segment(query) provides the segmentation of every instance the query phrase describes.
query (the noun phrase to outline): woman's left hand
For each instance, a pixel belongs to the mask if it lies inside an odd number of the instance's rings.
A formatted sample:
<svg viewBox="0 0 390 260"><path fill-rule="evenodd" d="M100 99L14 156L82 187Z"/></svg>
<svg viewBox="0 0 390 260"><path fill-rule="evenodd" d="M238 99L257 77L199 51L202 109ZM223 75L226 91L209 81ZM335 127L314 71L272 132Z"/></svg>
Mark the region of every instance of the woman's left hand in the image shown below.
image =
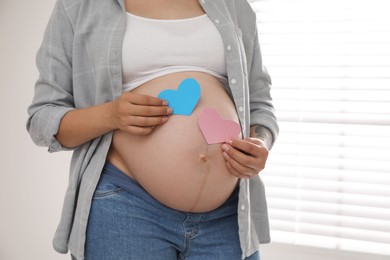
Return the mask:
<svg viewBox="0 0 390 260"><path fill-rule="evenodd" d="M227 167L231 174L232 174L239 178L250 178L258 175L260 171L264 169L266 161L267 160L269 151L268 150L266 144L262 139L258 138L249 137L243 140L239 139L233 139L226 141L226 143L222 145L223 153L226 163Z"/></svg>

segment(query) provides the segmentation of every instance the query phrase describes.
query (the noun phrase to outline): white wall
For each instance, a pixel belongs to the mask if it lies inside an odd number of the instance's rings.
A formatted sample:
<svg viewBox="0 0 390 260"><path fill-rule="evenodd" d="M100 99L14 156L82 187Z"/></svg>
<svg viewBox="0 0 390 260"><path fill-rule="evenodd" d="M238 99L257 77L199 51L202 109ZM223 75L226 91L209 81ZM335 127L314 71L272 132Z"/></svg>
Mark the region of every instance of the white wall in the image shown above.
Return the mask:
<svg viewBox="0 0 390 260"><path fill-rule="evenodd" d="M70 153L48 154L45 148L34 146L24 127L27 116L26 109L32 98L34 83L38 75L35 65L35 55L41 41L44 29L54 4L54 0L17 1L13 0L0 0L0 123L0 136L1 140L0 161L0 260L53 260L70 259L69 256L57 254L51 247L51 240L57 224L67 183L68 165Z"/></svg>
<svg viewBox="0 0 390 260"><path fill-rule="evenodd" d="M54 4L55 0L18 1L12 0L0 0L0 133L1 142L0 159L1 164L0 191L0 260L52 260L71 259L68 255L57 254L51 247L51 241L58 222L68 178L68 165L70 157L70 153L65 152L53 154L46 153L46 148L36 147L30 139L25 129L26 109L32 98L34 83L38 75L34 59L42 38L42 34ZM390 259L390 257L359 254L355 253L278 244L262 245L262 259L317 260L333 259L338 260L381 260Z"/></svg>

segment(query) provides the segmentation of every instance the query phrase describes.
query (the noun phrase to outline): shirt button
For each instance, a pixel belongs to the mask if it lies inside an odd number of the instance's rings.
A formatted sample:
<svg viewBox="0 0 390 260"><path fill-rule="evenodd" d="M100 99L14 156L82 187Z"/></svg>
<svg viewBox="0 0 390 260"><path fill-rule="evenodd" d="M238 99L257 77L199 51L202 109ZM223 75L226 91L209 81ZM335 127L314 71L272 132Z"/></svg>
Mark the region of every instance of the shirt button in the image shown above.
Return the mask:
<svg viewBox="0 0 390 260"><path fill-rule="evenodd" d="M244 109L241 105L239 108L240 113L241 112L245 111L244 110Z"/></svg>
<svg viewBox="0 0 390 260"><path fill-rule="evenodd" d="M215 23L219 24L220 22L220 20L219 19L215 19Z"/></svg>
<svg viewBox="0 0 390 260"><path fill-rule="evenodd" d="M231 82L232 84L236 84L237 80L236 82L236 79L232 79Z"/></svg>
<svg viewBox="0 0 390 260"><path fill-rule="evenodd" d="M244 211L245 209L245 205L243 203L241 206L241 210Z"/></svg>
<svg viewBox="0 0 390 260"><path fill-rule="evenodd" d="M226 46L227 50L231 51L229 50L233 49L231 47L231 45L228 45Z"/></svg>

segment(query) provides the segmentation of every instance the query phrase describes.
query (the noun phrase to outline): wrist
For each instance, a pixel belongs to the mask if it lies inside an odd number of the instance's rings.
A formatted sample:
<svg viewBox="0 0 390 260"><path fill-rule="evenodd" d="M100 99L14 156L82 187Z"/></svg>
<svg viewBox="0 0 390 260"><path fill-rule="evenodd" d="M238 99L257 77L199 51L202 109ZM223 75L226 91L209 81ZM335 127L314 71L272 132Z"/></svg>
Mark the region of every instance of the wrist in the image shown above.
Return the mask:
<svg viewBox="0 0 390 260"><path fill-rule="evenodd" d="M272 148L273 140L273 135L271 131L267 128L263 126L259 125L254 125L252 126L251 127L250 136L253 137L261 139L265 144L267 149L269 150Z"/></svg>
<svg viewBox="0 0 390 260"><path fill-rule="evenodd" d="M103 116L104 126L108 131L116 130L118 127L115 119L113 105L114 105L113 101L109 102L108 102L102 105L103 111L102 111Z"/></svg>

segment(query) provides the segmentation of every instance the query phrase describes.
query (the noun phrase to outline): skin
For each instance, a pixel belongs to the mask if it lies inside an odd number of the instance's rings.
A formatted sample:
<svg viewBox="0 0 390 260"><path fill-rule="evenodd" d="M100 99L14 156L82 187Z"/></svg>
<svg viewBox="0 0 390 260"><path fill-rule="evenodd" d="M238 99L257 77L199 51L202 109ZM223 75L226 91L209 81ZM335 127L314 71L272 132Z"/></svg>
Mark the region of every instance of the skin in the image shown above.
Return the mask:
<svg viewBox="0 0 390 260"><path fill-rule="evenodd" d="M80 109L75 109L67 113L61 121L59 130L56 136L57 140L65 147L75 147L114 130L119 129L133 135L147 135L151 134L156 126L166 123L168 121L172 111L164 100L152 96L132 93L124 93L115 100L101 105ZM227 140L222 147L222 152L230 173L239 178L250 178L258 175L260 171L264 169L265 165L272 142L272 134L267 128L256 125L251 127L250 137L243 140L237 139ZM183 1L162 0L157 2L150 0L126 0L125 3L127 11L140 16L162 19L175 19L186 18L200 15L204 13L197 0Z"/></svg>
<svg viewBox="0 0 390 260"><path fill-rule="evenodd" d="M75 147L115 129L119 129L133 135L147 135L151 134L155 126L166 123L172 111L167 105L166 101L152 96L128 93L125 93L115 100L102 105L83 109L76 109L69 112L64 116L61 122L59 131L56 137L61 144L67 147ZM243 140L237 139L230 139L222 146L222 150L229 172L239 178L250 178L256 176L264 169L270 147L272 143L272 135L269 130L261 126L256 125L251 127L250 137Z"/></svg>
<svg viewBox="0 0 390 260"><path fill-rule="evenodd" d="M227 140L225 144L222 145L222 151L229 172L239 178L251 178L257 176L265 167L272 141L272 134L268 129L262 126L256 125L251 127L250 137L243 140L239 139L233 139Z"/></svg>
<svg viewBox="0 0 390 260"><path fill-rule="evenodd" d="M240 178L250 178L255 176L264 168L273 139L271 132L266 127L256 125L251 127L250 137L243 140L236 139L227 141L223 148L223 152L227 167L232 174ZM127 11L141 16L162 19L172 19L192 17L205 13L199 4L198 0L190 0L186 1L178 0L162 0L157 3L153 0L126 0L125 2Z"/></svg>
<svg viewBox="0 0 390 260"><path fill-rule="evenodd" d="M120 97L113 101L100 105L82 109L76 109L66 113L61 121L59 130L56 136L57 140L65 147L75 147L102 135L114 130L119 129L133 135L147 135L151 133L155 126L163 124L168 121L168 116L173 112L167 105L166 101L152 96L129 93L123 93Z"/></svg>
<svg viewBox="0 0 390 260"><path fill-rule="evenodd" d="M81 109L72 110L65 115L60 124L60 128L56 136L57 140L65 147L76 147L99 136L114 130L119 129L135 135L147 135L151 133L155 126L165 123L171 113L165 101L151 96L128 93L124 93L114 101L102 105ZM179 19L197 16L205 13L197 0L162 0L158 1L150 0L125 0L126 11L141 16L159 19Z"/></svg>
<svg viewBox="0 0 390 260"><path fill-rule="evenodd" d="M125 0L126 11L136 15L145 17L149 18L160 19L179 19L192 17L197 16L204 14L204 11L200 4L198 0L161 0L157 1L153 0Z"/></svg>

